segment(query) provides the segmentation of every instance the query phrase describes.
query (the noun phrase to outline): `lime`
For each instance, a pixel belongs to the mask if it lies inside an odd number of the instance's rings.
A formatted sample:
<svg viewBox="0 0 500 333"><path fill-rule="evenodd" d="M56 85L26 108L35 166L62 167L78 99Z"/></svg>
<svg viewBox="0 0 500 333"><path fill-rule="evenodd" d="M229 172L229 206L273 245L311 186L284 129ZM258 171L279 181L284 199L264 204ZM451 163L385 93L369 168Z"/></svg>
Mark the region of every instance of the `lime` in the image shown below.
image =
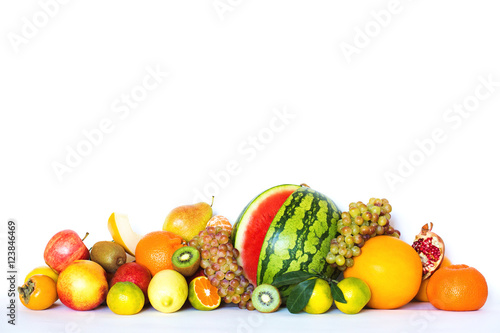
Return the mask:
<svg viewBox="0 0 500 333"><path fill-rule="evenodd" d="M371 297L371 292L369 286L361 279L354 277L348 277L339 282L337 285L342 291L345 299L348 303L342 303L335 301L337 308L344 313L349 314L355 314L359 313L368 302Z"/></svg>
<svg viewBox="0 0 500 333"><path fill-rule="evenodd" d="M194 308L198 310L204 310L204 311L216 309L221 303L221 298L218 294L218 289L211 284L207 277L203 276L199 276L192 280L189 285L188 297L189 301Z"/></svg>
<svg viewBox="0 0 500 333"><path fill-rule="evenodd" d="M164 313L169 313L178 311L183 305L187 299L188 295L188 286L185 278L181 274L174 270L170 269L166 269L158 272L153 277L148 287L148 295L151 305L157 310Z"/></svg>
<svg viewBox="0 0 500 333"><path fill-rule="evenodd" d="M141 311L144 305L145 301L144 293L142 291L137 285L131 282L118 282L112 286L108 293L106 301L108 306L112 312L121 315L131 315L136 314Z"/></svg>
<svg viewBox="0 0 500 333"><path fill-rule="evenodd" d="M325 280L318 278L316 281L312 294L304 310L306 312L312 314L320 314L325 312L329 310L333 303L333 298L331 293L331 289L329 285Z"/></svg>

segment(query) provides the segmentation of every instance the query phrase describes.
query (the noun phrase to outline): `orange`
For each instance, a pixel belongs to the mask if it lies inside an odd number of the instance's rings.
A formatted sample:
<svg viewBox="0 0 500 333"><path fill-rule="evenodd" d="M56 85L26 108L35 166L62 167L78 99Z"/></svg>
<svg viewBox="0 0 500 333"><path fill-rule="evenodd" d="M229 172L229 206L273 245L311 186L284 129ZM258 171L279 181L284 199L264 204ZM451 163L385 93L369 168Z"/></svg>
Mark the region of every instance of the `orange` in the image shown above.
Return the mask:
<svg viewBox="0 0 500 333"><path fill-rule="evenodd" d="M183 239L176 234L168 231L157 231L146 234L138 243L135 252L135 258L137 263L147 267L153 276L161 270L169 269L173 269L173 267L171 259L173 254L176 250L184 245Z"/></svg>
<svg viewBox="0 0 500 333"><path fill-rule="evenodd" d="M210 227L220 227L224 230L227 230L230 234L232 231L232 226L228 219L226 217L219 215L214 215L208 222L206 226L207 228Z"/></svg>
<svg viewBox="0 0 500 333"><path fill-rule="evenodd" d="M221 298L218 294L218 288L212 285L207 277L203 276L199 276L192 280L189 285L188 297L189 301L194 308L198 310L202 310L207 311L215 309L221 304Z"/></svg>
<svg viewBox="0 0 500 333"><path fill-rule="evenodd" d="M49 308L58 298L56 284L52 278L46 275L37 274L30 277L24 284L24 285L18 288L21 303L31 310L43 310Z"/></svg>
<svg viewBox="0 0 500 333"><path fill-rule="evenodd" d="M458 311L471 311L480 309L485 304L488 294L488 289L486 281L484 277L479 271L472 267L465 265L452 265L447 267L438 269L431 277L427 289L427 295L430 302L433 306L441 310Z"/></svg>
<svg viewBox="0 0 500 333"><path fill-rule="evenodd" d="M430 301L429 300L427 296L427 286L430 279L430 277L422 281L420 288L415 298L416 301L426 302ZM452 264L450 260L445 256L442 261L440 266L439 266L438 270L445 267L449 266Z"/></svg>
<svg viewBox="0 0 500 333"><path fill-rule="evenodd" d="M378 236L368 240L362 248L359 256L354 258L354 265L344 271L344 277L356 277L361 279L368 284L372 295L370 300L367 304L368 307L378 309L392 309L401 307L411 301L417 293L420 287L422 275L422 266L420 258L416 251L409 245L400 239L390 236Z"/></svg>

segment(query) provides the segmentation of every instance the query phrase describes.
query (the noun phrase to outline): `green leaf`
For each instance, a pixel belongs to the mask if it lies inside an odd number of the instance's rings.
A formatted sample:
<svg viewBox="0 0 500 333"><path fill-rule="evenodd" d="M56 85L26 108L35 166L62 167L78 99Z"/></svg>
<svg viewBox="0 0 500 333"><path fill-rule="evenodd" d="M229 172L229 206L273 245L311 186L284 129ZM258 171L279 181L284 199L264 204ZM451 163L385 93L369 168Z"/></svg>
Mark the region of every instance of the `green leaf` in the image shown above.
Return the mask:
<svg viewBox="0 0 500 333"><path fill-rule="evenodd" d="M286 306L290 313L298 313L304 309L308 302L313 292L314 287L317 279L311 279L309 280L305 280L298 284L292 289L290 294L287 300Z"/></svg>
<svg viewBox="0 0 500 333"><path fill-rule="evenodd" d="M344 297L342 290L334 283L330 283L331 290L332 296L334 300L340 303L347 303L347 302Z"/></svg>
<svg viewBox="0 0 500 333"><path fill-rule="evenodd" d="M312 273L301 271L296 271L292 272L289 272L282 275L278 277L273 281L272 285L276 287L280 287L283 286L296 284L306 280L313 277L317 276L318 275Z"/></svg>

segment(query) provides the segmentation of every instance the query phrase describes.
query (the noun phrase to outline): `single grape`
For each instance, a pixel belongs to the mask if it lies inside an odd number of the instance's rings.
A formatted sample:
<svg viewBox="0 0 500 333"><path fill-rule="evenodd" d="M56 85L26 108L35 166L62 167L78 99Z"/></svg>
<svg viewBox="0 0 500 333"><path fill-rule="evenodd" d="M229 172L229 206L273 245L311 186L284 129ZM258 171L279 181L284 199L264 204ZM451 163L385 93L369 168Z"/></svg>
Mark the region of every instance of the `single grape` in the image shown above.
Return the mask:
<svg viewBox="0 0 500 333"><path fill-rule="evenodd" d="M226 260L225 256L222 256L217 259L217 264L222 265L226 264L227 262L227 258Z"/></svg>
<svg viewBox="0 0 500 333"><path fill-rule="evenodd" d="M340 248L338 254L336 258L338 258L339 256L343 256L341 257L345 256L348 250L347 248ZM339 264L339 265L343 265L341 264ZM337 263L338 265L338 261Z"/></svg>
<svg viewBox="0 0 500 333"><path fill-rule="evenodd" d="M355 218L357 216L361 214L360 209L356 207L357 208L351 208L349 211L349 212L351 216L351 217Z"/></svg>
<svg viewBox="0 0 500 333"><path fill-rule="evenodd" d="M227 290L223 288L219 287L218 290L218 294L220 297L224 297L227 296Z"/></svg>
<svg viewBox="0 0 500 333"><path fill-rule="evenodd" d="M344 241L344 236L340 235L338 236L337 237L337 241L339 244Z"/></svg>
<svg viewBox="0 0 500 333"><path fill-rule="evenodd" d="M350 222L350 216L348 212L342 212L341 217L343 219L348 219Z"/></svg>
<svg viewBox="0 0 500 333"><path fill-rule="evenodd" d="M358 235L353 236L354 243L356 244L360 244L363 240L363 238L361 234L356 234Z"/></svg>
<svg viewBox="0 0 500 333"><path fill-rule="evenodd" d="M232 303L237 304L241 301L241 298L239 294L234 294L231 299Z"/></svg>
<svg viewBox="0 0 500 333"><path fill-rule="evenodd" d="M201 268L205 269L210 266L210 261L207 259L203 259L202 261L201 259L200 266Z"/></svg>
<svg viewBox="0 0 500 333"><path fill-rule="evenodd" d="M347 249L345 255L344 254L345 258L350 258L353 256L353 252L352 249L348 248L350 249Z"/></svg>
<svg viewBox="0 0 500 333"><path fill-rule="evenodd" d="M342 228L342 234L345 236L351 235L352 231L352 229L348 226L346 226Z"/></svg>
<svg viewBox="0 0 500 333"><path fill-rule="evenodd" d="M333 264L335 262L335 258L336 256L332 252L328 252L328 254L326 256L326 262L329 264ZM338 247L337 249L337 254L338 252Z"/></svg>
<svg viewBox="0 0 500 333"><path fill-rule="evenodd" d="M351 258L349 258L345 260L345 266L348 267L353 267L354 265L354 260Z"/></svg>
<svg viewBox="0 0 500 333"><path fill-rule="evenodd" d="M234 272L230 271L227 271L225 275L225 278L229 281L233 280L235 277L235 276Z"/></svg>
<svg viewBox="0 0 500 333"><path fill-rule="evenodd" d="M362 218L365 221L367 221L371 220L372 216L372 213L369 211L367 211L363 213Z"/></svg>
<svg viewBox="0 0 500 333"><path fill-rule="evenodd" d="M373 215L374 214L380 215L381 211L380 212L380 207L376 206L372 206L370 209L370 211Z"/></svg>
<svg viewBox="0 0 500 333"><path fill-rule="evenodd" d="M225 275L223 272L219 271L218 270L215 274L215 277L220 281L224 279Z"/></svg>
<svg viewBox="0 0 500 333"><path fill-rule="evenodd" d="M361 226L360 229L360 233L363 235L367 235L369 232L369 227L367 226Z"/></svg>
<svg viewBox="0 0 500 333"><path fill-rule="evenodd" d="M245 288L240 285L239 284L236 288L235 286L235 293L241 295L245 292ZM232 280L235 281L237 280Z"/></svg>
<svg viewBox="0 0 500 333"><path fill-rule="evenodd" d="M211 267L207 267L205 270L205 274L208 276L211 276L215 274L215 270Z"/></svg>
<svg viewBox="0 0 500 333"><path fill-rule="evenodd" d="M356 246L354 246L351 248L352 254L352 256L356 257L360 255L361 254L361 250L360 247Z"/></svg>
<svg viewBox="0 0 500 333"><path fill-rule="evenodd" d="M352 227L351 225L352 235L354 236L358 234L359 234L360 230L360 227L357 225L353 225Z"/></svg>
<svg viewBox="0 0 500 333"><path fill-rule="evenodd" d="M221 279L220 286L221 288L226 289L229 287L230 283L228 280L224 279L222 281Z"/></svg>
<svg viewBox="0 0 500 333"><path fill-rule="evenodd" d="M230 286L231 286L236 289L238 287L239 287L240 282L239 278L236 277L230 280ZM228 273L230 272L226 273L226 276Z"/></svg>
<svg viewBox="0 0 500 333"><path fill-rule="evenodd" d="M330 252L334 255L336 255L337 254L339 250L339 246L337 245L331 245L330 248Z"/></svg>
<svg viewBox="0 0 500 333"><path fill-rule="evenodd" d="M379 225L379 226L376 227L376 234L379 235L383 235L385 231L384 228L385 227L383 227Z"/></svg>
<svg viewBox="0 0 500 333"><path fill-rule="evenodd" d="M353 236L346 236L345 238L345 242L348 246L354 244L354 241Z"/></svg>
<svg viewBox="0 0 500 333"><path fill-rule="evenodd" d="M385 226L388 222L387 218L385 217L387 216L380 216L377 222L380 226Z"/></svg>
<svg viewBox="0 0 500 333"><path fill-rule="evenodd" d="M336 258L336 260L335 260L337 265L339 266L343 266L345 264L345 260L344 256L340 255L339 254Z"/></svg>

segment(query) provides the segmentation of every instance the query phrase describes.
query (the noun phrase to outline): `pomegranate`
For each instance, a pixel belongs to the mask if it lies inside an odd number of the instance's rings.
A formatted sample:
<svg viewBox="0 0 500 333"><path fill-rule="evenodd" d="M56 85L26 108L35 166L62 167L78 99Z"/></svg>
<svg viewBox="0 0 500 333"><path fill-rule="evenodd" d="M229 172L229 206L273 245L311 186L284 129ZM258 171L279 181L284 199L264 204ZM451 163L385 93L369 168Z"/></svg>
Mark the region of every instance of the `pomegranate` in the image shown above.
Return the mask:
<svg viewBox="0 0 500 333"><path fill-rule="evenodd" d="M444 257L445 248L443 240L435 233L431 231L433 227L433 223L431 222L422 226L421 232L416 236L412 246L417 252L419 254L423 268L422 280L429 278L439 267Z"/></svg>

